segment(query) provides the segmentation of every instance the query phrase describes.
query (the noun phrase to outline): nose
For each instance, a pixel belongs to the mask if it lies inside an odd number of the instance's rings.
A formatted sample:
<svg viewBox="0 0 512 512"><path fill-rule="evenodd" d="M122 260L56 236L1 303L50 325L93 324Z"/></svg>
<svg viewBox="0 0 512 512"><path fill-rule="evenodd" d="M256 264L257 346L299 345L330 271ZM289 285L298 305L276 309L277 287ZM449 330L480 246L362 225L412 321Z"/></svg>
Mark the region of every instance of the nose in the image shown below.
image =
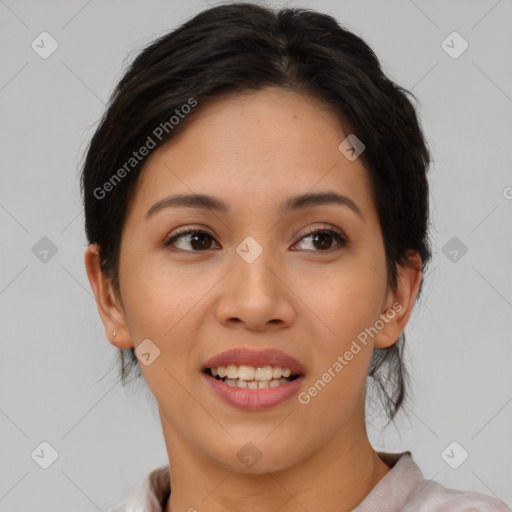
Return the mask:
<svg viewBox="0 0 512 512"><path fill-rule="evenodd" d="M227 327L244 328L253 331L275 330L289 327L293 322L296 316L296 310L294 306L294 296L292 284L286 282L285 273L281 265L270 257L269 251L264 251L253 261L245 259L235 252L233 256L233 267L224 280L221 294L216 307L216 314L220 323Z"/></svg>

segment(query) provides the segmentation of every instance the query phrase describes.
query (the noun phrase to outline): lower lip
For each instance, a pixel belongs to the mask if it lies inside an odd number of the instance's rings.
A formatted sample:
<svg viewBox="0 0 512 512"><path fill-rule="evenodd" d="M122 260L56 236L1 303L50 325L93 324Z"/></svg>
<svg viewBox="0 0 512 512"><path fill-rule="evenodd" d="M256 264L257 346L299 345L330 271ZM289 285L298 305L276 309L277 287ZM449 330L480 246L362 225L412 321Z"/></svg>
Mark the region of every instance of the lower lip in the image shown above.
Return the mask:
<svg viewBox="0 0 512 512"><path fill-rule="evenodd" d="M284 402L292 396L297 393L305 376L301 376L294 380L272 388L256 389L236 388L228 385L202 372L202 378L206 379L208 384L213 389L214 393L227 403L235 407L246 410L259 410L276 406Z"/></svg>

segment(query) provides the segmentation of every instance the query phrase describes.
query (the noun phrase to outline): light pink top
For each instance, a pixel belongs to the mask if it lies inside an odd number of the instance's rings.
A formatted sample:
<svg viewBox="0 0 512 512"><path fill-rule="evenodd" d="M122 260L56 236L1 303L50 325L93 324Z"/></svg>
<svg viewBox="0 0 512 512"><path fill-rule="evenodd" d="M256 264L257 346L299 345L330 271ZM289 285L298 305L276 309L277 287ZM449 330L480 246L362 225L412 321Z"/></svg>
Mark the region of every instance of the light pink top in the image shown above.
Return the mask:
<svg viewBox="0 0 512 512"><path fill-rule="evenodd" d="M463 491L446 488L437 482L425 479L413 459L410 450L402 453L391 453L377 452L380 458L386 462L392 469L381 479L367 496L352 512L512 512L511 508L501 501L483 494L469 491ZM164 512L170 490L170 477L168 464L157 468L148 474L140 486L124 501L107 512Z"/></svg>

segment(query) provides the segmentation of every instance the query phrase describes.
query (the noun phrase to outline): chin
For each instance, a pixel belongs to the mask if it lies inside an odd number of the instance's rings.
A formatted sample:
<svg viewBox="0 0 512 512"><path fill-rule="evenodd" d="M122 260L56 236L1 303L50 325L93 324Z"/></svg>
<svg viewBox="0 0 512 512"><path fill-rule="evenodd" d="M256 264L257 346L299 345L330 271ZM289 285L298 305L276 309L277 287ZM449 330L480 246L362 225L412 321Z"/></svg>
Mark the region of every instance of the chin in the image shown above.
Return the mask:
<svg viewBox="0 0 512 512"><path fill-rule="evenodd" d="M209 453L209 456L219 464L223 465L226 469L240 473L257 475L275 472L285 470L299 462L301 455L294 451L292 458L290 455L296 446L288 443L282 443L275 440L264 439L269 433L265 433L261 438L261 442L259 442L257 436L246 436L245 441L231 443L229 447L221 448L220 453ZM254 441L248 441L249 437ZM234 457L229 455L233 453Z"/></svg>

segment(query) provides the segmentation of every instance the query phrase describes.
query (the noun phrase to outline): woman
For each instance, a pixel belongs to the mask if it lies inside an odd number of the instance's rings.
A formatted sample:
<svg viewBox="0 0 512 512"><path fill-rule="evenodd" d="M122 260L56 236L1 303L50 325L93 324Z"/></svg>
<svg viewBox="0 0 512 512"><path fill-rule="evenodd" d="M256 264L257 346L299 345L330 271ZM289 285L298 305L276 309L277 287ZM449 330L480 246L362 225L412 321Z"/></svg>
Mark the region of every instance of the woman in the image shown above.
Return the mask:
<svg viewBox="0 0 512 512"><path fill-rule="evenodd" d="M325 15L297 8L276 12L251 4L230 4L210 8L142 50L120 82L87 151L82 178L88 242L84 261L109 342L119 348L123 384L132 370L144 378L157 401L170 465L158 468L114 511L344 511L509 510L503 503L482 494L452 490L424 479L410 452L395 454L374 451L368 439L364 417L367 380L375 384L391 421L405 401L407 376L402 360L403 332L421 290L422 276L431 256L428 235L428 150L415 111L404 91L383 74L375 54L362 40Z"/></svg>

